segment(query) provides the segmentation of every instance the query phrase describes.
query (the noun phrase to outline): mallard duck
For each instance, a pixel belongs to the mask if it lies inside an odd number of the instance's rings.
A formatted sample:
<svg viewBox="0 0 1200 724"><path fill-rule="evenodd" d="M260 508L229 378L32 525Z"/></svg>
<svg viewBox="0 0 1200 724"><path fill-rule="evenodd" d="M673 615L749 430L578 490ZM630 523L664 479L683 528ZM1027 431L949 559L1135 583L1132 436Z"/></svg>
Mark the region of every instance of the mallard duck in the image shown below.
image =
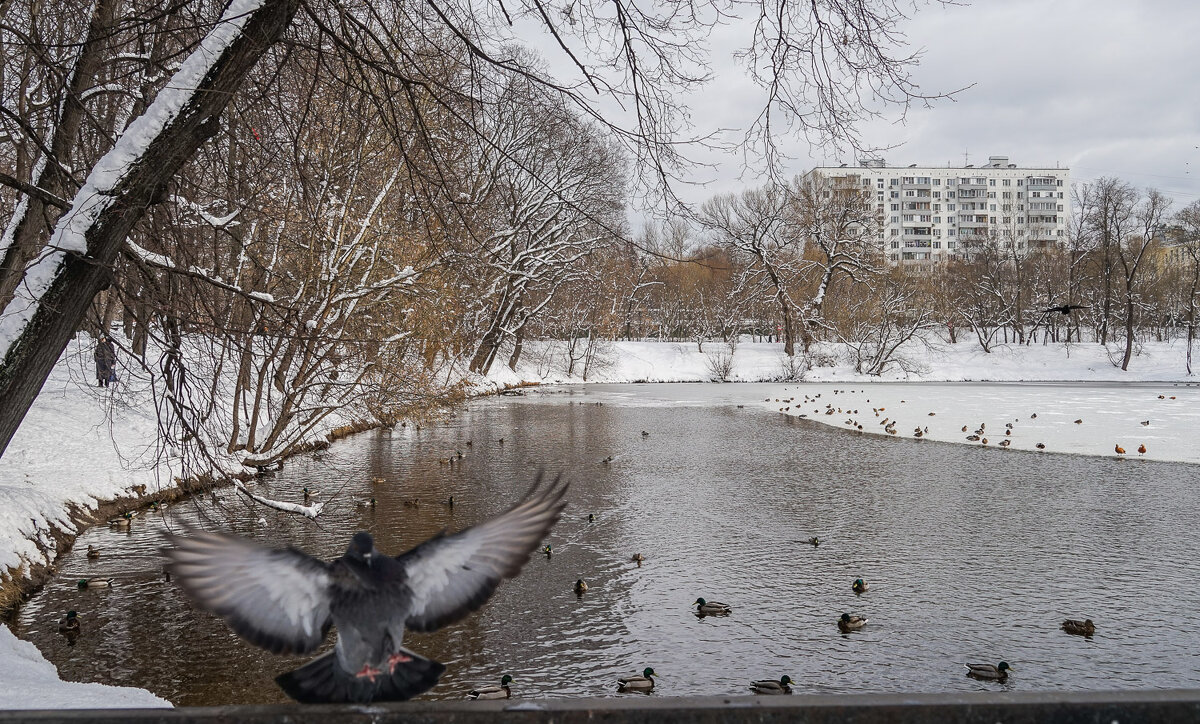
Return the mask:
<svg viewBox="0 0 1200 724"><path fill-rule="evenodd" d="M997 680L1002 681L1007 679L1008 673L1012 668L1007 662L1001 661L998 665L984 664L965 664L968 670L967 676L978 679L985 680Z"/></svg>
<svg viewBox="0 0 1200 724"><path fill-rule="evenodd" d="M132 519L135 515L131 512L126 512L119 517L109 521L109 526L119 529L127 529L131 528Z"/></svg>
<svg viewBox="0 0 1200 724"><path fill-rule="evenodd" d="M693 605L697 607L697 614L703 616L721 616L728 615L732 612L732 608L726 604L718 602L710 602L701 597L696 600Z"/></svg>
<svg viewBox="0 0 1200 724"><path fill-rule="evenodd" d="M650 436L650 432L644 430L640 433L643 438L648 437Z"/></svg>
<svg viewBox="0 0 1200 724"><path fill-rule="evenodd" d="M595 515L591 513L589 513L587 519L589 523L594 522L595 520Z"/></svg>
<svg viewBox="0 0 1200 724"><path fill-rule="evenodd" d="M471 690L468 694L468 698L480 700L503 699L511 698L511 692L509 685L513 680L510 675L506 674L502 678L499 686L486 686Z"/></svg>
<svg viewBox="0 0 1200 724"><path fill-rule="evenodd" d="M89 544L86 555L87 559L92 560L97 560L100 556L100 550L94 547L94 545Z"/></svg>
<svg viewBox="0 0 1200 724"><path fill-rule="evenodd" d="M552 544L548 544L542 547L541 552L547 556L548 558L552 556L553 551L552 550Z"/></svg>
<svg viewBox="0 0 1200 724"><path fill-rule="evenodd" d="M377 485L382 484L386 482L386 478L376 476L372 478L372 483Z"/></svg>
<svg viewBox="0 0 1200 724"><path fill-rule="evenodd" d="M1072 634L1091 637L1095 632L1095 625L1091 619L1081 620L1083 621L1068 619L1062 622L1061 627L1065 632Z"/></svg>
<svg viewBox="0 0 1200 724"><path fill-rule="evenodd" d="M577 579L574 585L574 590L577 594L581 594L587 591L589 587L587 583L582 579Z"/></svg>
<svg viewBox="0 0 1200 724"><path fill-rule="evenodd" d="M362 508L375 508L377 504L376 498L372 497L367 500L360 500L356 501L357 507Z"/></svg>
<svg viewBox="0 0 1200 724"><path fill-rule="evenodd" d="M80 621L76 611L70 610L58 623L58 631L65 633L78 633L80 630Z"/></svg>
<svg viewBox="0 0 1200 724"><path fill-rule="evenodd" d="M643 670L642 675L638 676L632 676L618 679L618 691L640 691L647 692L653 689L655 685L654 677L656 673L652 668L648 667Z"/></svg>
<svg viewBox="0 0 1200 724"><path fill-rule="evenodd" d="M820 542L819 538L816 536L814 536L809 539L805 541L815 547L819 546Z"/></svg>
<svg viewBox="0 0 1200 724"><path fill-rule="evenodd" d="M869 585L863 579L859 578L852 583L852 589L855 594L861 594L869 590Z"/></svg>
<svg viewBox="0 0 1200 724"><path fill-rule="evenodd" d="M640 553L634 553L632 557L631 556L631 561L640 564L645 561L645 557Z"/></svg>
<svg viewBox="0 0 1200 724"><path fill-rule="evenodd" d="M843 613L837 623L840 631L847 632L861 629L869 620L865 617L857 615L852 615L848 613Z"/></svg>
<svg viewBox="0 0 1200 724"><path fill-rule="evenodd" d="M303 496L306 500L312 497L317 497L320 495L320 491L310 490L307 486L302 489Z"/></svg>
<svg viewBox="0 0 1200 724"><path fill-rule="evenodd" d="M774 680L760 680L752 682L750 687L755 693L768 695L783 694L792 694L791 688L792 680L789 675L784 675L778 681Z"/></svg>
<svg viewBox="0 0 1200 724"><path fill-rule="evenodd" d="M92 588L98 588L111 587L113 582L112 578L93 578L89 579L79 579L77 582L77 587L81 589Z"/></svg>

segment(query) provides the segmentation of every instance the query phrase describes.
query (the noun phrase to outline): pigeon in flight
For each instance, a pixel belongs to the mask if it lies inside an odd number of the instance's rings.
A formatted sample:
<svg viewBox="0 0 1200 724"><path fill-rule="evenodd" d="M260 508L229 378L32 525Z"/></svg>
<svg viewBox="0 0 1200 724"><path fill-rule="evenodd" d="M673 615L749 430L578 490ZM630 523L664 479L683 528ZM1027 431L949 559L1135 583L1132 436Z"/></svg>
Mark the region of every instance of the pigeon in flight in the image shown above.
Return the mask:
<svg viewBox="0 0 1200 724"><path fill-rule="evenodd" d="M401 646L405 628L426 633L453 622L479 608L493 593L502 579L514 577L562 513L567 485L556 478L543 489L540 477L521 502L496 517L452 535L441 533L395 558L377 551L370 533L355 533L344 556L327 563L292 547L272 550L247 539L222 533L190 531L187 535L167 535L174 547L164 548L175 578L200 608L220 616L234 631L249 642L277 654L307 654L319 648L332 623L338 628L336 648L275 680L288 695L303 703L332 703L406 700L433 687L446 667Z"/></svg>

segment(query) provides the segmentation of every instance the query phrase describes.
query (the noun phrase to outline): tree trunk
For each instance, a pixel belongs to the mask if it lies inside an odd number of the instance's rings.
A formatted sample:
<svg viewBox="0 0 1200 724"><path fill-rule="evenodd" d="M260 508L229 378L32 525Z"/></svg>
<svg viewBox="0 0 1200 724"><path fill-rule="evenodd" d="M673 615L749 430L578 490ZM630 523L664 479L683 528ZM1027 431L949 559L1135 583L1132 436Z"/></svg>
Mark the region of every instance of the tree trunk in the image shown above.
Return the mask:
<svg viewBox="0 0 1200 724"><path fill-rule="evenodd" d="M149 141L139 159L108 192L114 202L104 207L84 232L86 254L66 253L44 293L36 300L37 308L7 351L0 369L0 452L1 456L69 340L78 328L97 292L109 282L112 264L130 232L169 181L203 143L219 131L219 117L257 61L278 41L299 7L299 0L266 0L246 17L240 33L226 46L177 115ZM187 60L206 57L212 50L199 47ZM146 112L152 115L163 98L162 93ZM129 152L119 140L113 156ZM223 21L208 36L228 28ZM96 168L104 169L103 159ZM87 200L75 199L76 205Z"/></svg>
<svg viewBox="0 0 1200 724"><path fill-rule="evenodd" d="M51 159L43 158L35 167L34 185L58 197L66 197L70 192L71 179L63 168L70 165L71 157L85 113L81 100L83 92L94 86L95 77L105 53L115 10L119 3L115 0L99 0L95 6L86 37L72 72L69 87L65 89L62 111L50 142ZM60 211L50 208L38 198L30 196L23 199L10 223L13 232L12 239L0 263L0 310L7 307L24 275L25 267L43 246Z"/></svg>
<svg viewBox="0 0 1200 724"><path fill-rule="evenodd" d="M1121 369L1126 372L1132 356L1134 337L1134 298L1132 289L1127 285L1126 302L1126 310L1125 331L1126 335L1124 356ZM1132 279L1129 279L1128 285L1132 286Z"/></svg>

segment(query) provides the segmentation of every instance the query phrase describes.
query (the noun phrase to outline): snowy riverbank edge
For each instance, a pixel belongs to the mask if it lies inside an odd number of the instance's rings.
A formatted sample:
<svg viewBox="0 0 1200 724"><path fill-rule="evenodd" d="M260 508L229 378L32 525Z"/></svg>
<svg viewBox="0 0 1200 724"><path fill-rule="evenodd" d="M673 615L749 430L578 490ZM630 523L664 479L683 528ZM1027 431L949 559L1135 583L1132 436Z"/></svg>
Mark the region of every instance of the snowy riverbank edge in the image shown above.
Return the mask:
<svg viewBox="0 0 1200 724"><path fill-rule="evenodd" d="M87 517L116 501L136 501L136 487L144 485L152 492L175 488L169 471L137 465L139 457L152 453L156 431L153 405L108 396L90 386L85 355L72 343L0 463L0 569L12 577L29 577L34 569L44 569L66 548ZM1126 373L1111 363L1111 351L1096 345L1000 347L987 355L975 343L924 348L908 355L909 374L897 370L880 377L857 374L836 345L814 349L814 366L803 374L806 382L961 381L1194 382L1184 371L1184 345L1146 345ZM712 381L714 361L729 347L707 342L702 353L694 343L650 342L607 343L584 381L582 374L567 375L563 344L531 341L516 372L500 364L488 377L469 380L478 395L523 383L543 384ZM5 626L0 630L0 671L21 673L0 683L0 709L37 707L82 707L170 706L144 690L60 682L54 667L30 644L17 640ZM789 369L780 344L742 343L735 350L729 380L749 382L781 381ZM347 421L330 419L330 429Z"/></svg>

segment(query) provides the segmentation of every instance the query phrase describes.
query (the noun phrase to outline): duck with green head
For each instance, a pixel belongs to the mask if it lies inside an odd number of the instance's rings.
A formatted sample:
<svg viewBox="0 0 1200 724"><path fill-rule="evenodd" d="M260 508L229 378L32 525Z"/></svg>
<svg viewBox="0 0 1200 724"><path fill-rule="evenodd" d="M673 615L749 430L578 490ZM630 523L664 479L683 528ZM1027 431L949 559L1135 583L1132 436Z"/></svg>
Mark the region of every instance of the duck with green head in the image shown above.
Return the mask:
<svg viewBox="0 0 1200 724"><path fill-rule="evenodd" d="M618 679L618 691L635 691L647 693L654 688L655 682L654 677L656 673L653 668L648 667L643 670L642 675L638 676L632 676Z"/></svg>
<svg viewBox="0 0 1200 724"><path fill-rule="evenodd" d="M858 615L852 615L844 612L838 621L838 627L843 633L861 629L868 622L868 618Z"/></svg>
<svg viewBox="0 0 1200 724"><path fill-rule="evenodd" d="M109 525L118 529L127 529L131 528L132 520L134 516L132 512L126 512L119 517L109 521Z"/></svg>
<svg viewBox="0 0 1200 724"><path fill-rule="evenodd" d="M723 616L731 614L732 610L731 606L723 603L712 601L708 601L702 597L696 600L692 605L697 607L696 615L703 616Z"/></svg>
<svg viewBox="0 0 1200 724"><path fill-rule="evenodd" d="M547 556L548 558L551 557L553 552L551 544L547 544L541 548L541 552Z"/></svg>
<svg viewBox="0 0 1200 724"><path fill-rule="evenodd" d="M968 671L966 676L982 680L990 680L1003 681L1007 679L1009 672L1014 669L1006 662L1001 660L998 665L984 664L966 664Z"/></svg>
<svg viewBox="0 0 1200 724"><path fill-rule="evenodd" d="M861 594L869 590L869 585L861 578L857 578L852 585L852 589L855 594Z"/></svg>
<svg viewBox="0 0 1200 724"><path fill-rule="evenodd" d="M513 680L512 675L504 674L498 686L486 686L471 690L468 694L468 698L479 700L506 699L511 698L511 691L509 685Z"/></svg>
<svg viewBox="0 0 1200 724"><path fill-rule="evenodd" d="M81 589L94 588L104 588L111 587L113 583L113 578L92 578L90 579L79 579L77 582L77 587Z"/></svg>
<svg viewBox="0 0 1200 724"><path fill-rule="evenodd" d="M791 685L793 681L790 676L784 675L778 680L760 680L752 682L751 689L757 694L771 695L786 694L792 694Z"/></svg>
<svg viewBox="0 0 1200 724"><path fill-rule="evenodd" d="M581 595L588 590L589 586L583 579L577 579L574 585L574 590L577 594Z"/></svg>
<svg viewBox="0 0 1200 724"><path fill-rule="evenodd" d="M59 631L63 633L78 633L80 629L80 621L76 611L70 610L58 623Z"/></svg>
<svg viewBox="0 0 1200 724"><path fill-rule="evenodd" d="M815 547L819 546L820 542L819 538L816 535L805 541Z"/></svg>

